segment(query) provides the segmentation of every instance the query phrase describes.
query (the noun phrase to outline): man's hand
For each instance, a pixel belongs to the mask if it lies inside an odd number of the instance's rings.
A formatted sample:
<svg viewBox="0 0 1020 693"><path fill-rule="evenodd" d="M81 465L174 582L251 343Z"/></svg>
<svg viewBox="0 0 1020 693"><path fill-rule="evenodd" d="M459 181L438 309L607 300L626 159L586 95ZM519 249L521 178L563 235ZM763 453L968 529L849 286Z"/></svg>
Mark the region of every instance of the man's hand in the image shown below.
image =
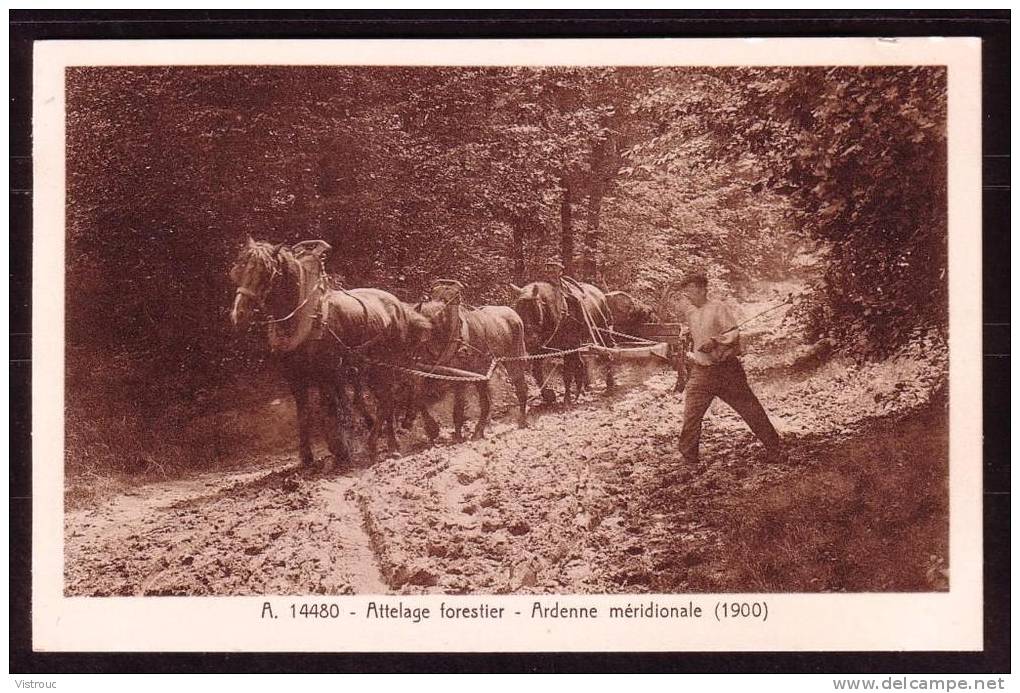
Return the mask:
<svg viewBox="0 0 1020 693"><path fill-rule="evenodd" d="M698 351L704 353L708 353L712 351L719 346L718 340L711 338L698 348Z"/></svg>

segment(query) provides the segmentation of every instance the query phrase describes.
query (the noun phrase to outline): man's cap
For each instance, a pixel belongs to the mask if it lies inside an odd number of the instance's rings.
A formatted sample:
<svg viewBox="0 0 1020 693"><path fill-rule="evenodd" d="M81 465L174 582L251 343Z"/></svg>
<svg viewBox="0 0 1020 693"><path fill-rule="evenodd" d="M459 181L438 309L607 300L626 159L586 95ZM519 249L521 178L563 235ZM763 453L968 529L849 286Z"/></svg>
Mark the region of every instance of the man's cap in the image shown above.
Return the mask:
<svg viewBox="0 0 1020 693"><path fill-rule="evenodd" d="M549 259L544 263L546 267L556 267L560 269L564 269L564 265L559 261L555 259Z"/></svg>
<svg viewBox="0 0 1020 693"><path fill-rule="evenodd" d="M699 270L694 270L683 275L679 284L680 288L690 285L696 285L707 286L708 280L706 273Z"/></svg>

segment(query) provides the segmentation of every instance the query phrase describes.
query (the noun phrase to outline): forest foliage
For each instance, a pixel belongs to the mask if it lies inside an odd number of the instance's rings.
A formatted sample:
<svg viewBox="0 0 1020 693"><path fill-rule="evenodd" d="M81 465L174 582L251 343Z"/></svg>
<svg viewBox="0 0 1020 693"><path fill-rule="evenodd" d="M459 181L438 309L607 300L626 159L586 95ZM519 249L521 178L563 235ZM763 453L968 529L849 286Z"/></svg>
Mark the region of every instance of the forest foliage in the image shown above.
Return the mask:
<svg viewBox="0 0 1020 693"><path fill-rule="evenodd" d="M473 303L507 303L507 283L526 281L549 256L562 259L570 274L642 296L670 316L670 296L679 277L693 267L705 269L723 294L758 279L803 277L813 286L797 307L807 341L825 336L847 352L879 357L926 328L947 328L946 74L937 67L817 68L565 68L259 67L72 67L67 74L67 325L69 401L118 394L94 380L109 373L142 417L176 399L187 403L252 362L227 327L229 264L247 235L282 242L322 238L334 247L327 266L346 286L380 286L406 300L417 299L436 277L460 279Z"/></svg>

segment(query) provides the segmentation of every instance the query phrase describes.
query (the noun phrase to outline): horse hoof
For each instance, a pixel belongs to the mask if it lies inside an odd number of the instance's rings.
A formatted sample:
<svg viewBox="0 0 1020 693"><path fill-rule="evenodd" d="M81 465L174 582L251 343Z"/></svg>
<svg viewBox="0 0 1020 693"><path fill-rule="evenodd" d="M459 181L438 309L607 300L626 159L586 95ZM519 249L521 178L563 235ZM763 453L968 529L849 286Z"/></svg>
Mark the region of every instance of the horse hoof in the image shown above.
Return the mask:
<svg viewBox="0 0 1020 693"><path fill-rule="evenodd" d="M472 436L472 440L481 440L485 438L484 432L482 431L477 431L479 432L475 432Z"/></svg>

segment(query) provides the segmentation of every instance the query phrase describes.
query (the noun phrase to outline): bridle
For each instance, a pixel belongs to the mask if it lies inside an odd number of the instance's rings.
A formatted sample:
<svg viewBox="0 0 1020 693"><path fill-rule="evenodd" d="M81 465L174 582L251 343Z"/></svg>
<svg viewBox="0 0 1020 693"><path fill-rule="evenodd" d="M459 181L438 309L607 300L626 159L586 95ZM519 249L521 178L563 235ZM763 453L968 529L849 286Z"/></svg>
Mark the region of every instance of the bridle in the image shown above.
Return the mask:
<svg viewBox="0 0 1020 693"><path fill-rule="evenodd" d="M299 302L297 306L282 318L275 318L270 314L268 318L263 320L253 320L252 324L263 325L279 324L293 319L311 300L317 289L326 290L326 276L324 260L319 257L320 273L315 285L311 287L304 299ZM275 278L282 273L275 262L270 265L271 274L265 291L260 294L244 286L237 286L235 295L247 296L257 303L260 308L265 308L266 299L272 291ZM306 272L304 267L299 261L297 265L302 276ZM299 277L299 286L302 281Z"/></svg>
<svg viewBox="0 0 1020 693"><path fill-rule="evenodd" d="M548 337L539 345L538 349L547 349L558 333L565 319L570 317L568 308L565 304L565 298L561 297L562 298L559 315ZM538 312L538 324L544 327L547 323L546 318L546 313L538 296L526 296L519 299L521 301L527 301L534 305Z"/></svg>
<svg viewBox="0 0 1020 693"><path fill-rule="evenodd" d="M460 314L459 306L457 306L455 321L450 325L449 334L449 338L437 357L430 345L425 347L426 352L439 363L447 361L453 354L458 343L465 343L458 333L459 333L463 324L463 318ZM445 313L454 301L454 296L449 298L436 300L443 305L438 314ZM425 302L421 301L416 308L419 313Z"/></svg>
<svg viewBox="0 0 1020 693"><path fill-rule="evenodd" d="M236 294L247 296L252 299L258 301L260 305L264 302L255 292L251 290L246 287L237 287Z"/></svg>

